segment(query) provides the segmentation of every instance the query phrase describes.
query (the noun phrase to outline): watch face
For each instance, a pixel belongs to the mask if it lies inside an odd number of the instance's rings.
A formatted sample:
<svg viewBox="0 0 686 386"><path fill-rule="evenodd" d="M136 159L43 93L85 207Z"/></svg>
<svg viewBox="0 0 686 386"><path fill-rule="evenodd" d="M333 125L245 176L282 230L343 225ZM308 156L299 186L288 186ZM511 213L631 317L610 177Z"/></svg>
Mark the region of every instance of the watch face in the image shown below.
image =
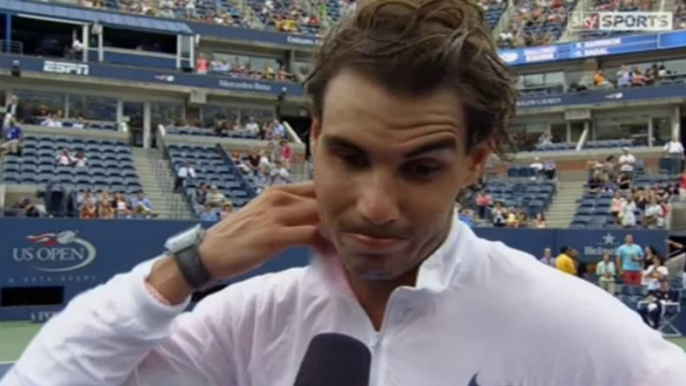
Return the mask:
<svg viewBox="0 0 686 386"><path fill-rule="evenodd" d="M192 246L196 241L201 228L199 225L184 231L180 233L171 237L166 241L165 245L165 249L173 253L176 252L181 251Z"/></svg>

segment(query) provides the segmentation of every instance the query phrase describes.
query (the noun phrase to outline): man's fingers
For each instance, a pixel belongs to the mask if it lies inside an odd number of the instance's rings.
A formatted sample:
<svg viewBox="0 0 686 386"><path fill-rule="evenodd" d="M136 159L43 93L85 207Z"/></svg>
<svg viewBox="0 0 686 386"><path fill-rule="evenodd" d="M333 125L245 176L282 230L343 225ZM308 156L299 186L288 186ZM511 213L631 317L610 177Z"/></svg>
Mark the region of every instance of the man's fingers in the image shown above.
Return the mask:
<svg viewBox="0 0 686 386"><path fill-rule="evenodd" d="M278 190L287 193L302 197L315 197L314 183L311 181L304 182L295 184L279 185L271 188L270 189Z"/></svg>
<svg viewBox="0 0 686 386"><path fill-rule="evenodd" d="M285 227L276 231L275 238L277 243L280 248L287 248L295 246L310 246L320 248L326 244L321 234L317 225L300 225L298 226Z"/></svg>
<svg viewBox="0 0 686 386"><path fill-rule="evenodd" d="M279 223L287 226L310 225L319 223L319 214L317 201L313 199L301 199L286 207L280 208L275 208L277 220Z"/></svg>

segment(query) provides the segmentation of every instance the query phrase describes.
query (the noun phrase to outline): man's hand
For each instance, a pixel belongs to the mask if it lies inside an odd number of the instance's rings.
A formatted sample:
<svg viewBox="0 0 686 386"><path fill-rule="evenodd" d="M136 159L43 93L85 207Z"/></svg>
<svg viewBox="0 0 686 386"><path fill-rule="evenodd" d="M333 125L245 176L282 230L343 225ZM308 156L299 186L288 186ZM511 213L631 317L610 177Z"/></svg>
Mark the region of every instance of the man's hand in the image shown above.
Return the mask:
<svg viewBox="0 0 686 386"><path fill-rule="evenodd" d="M332 249L329 242L319 233L319 218L313 183L309 182L301 184L285 185L267 189L242 209L230 215L209 230L199 248L199 254L211 277L216 280L230 278L252 270L280 252L294 246L310 246L324 252ZM173 258L168 257L156 263L148 279L149 283L166 299L173 305L182 303L193 291L181 274Z"/></svg>
<svg viewBox="0 0 686 386"><path fill-rule="evenodd" d="M320 250L329 250L329 243L319 232L319 215L313 182L301 183L303 184L283 185L267 189L245 207L211 228L199 248L199 254L213 279L224 279L233 277L249 271L257 267L273 256L284 250L294 246L310 246Z"/></svg>

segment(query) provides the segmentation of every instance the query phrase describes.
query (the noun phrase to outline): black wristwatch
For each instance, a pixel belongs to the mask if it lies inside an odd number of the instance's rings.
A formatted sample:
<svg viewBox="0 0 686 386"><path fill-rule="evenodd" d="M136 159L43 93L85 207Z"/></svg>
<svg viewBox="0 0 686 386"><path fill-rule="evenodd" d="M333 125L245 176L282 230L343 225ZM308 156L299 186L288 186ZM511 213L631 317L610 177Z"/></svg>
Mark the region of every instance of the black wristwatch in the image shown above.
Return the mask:
<svg viewBox="0 0 686 386"><path fill-rule="evenodd" d="M199 289L205 286L212 281L212 278L202 261L199 254L198 249L205 235L205 231L200 224L171 237L166 241L164 246L167 254L171 255L176 262L183 277L190 286L195 289Z"/></svg>

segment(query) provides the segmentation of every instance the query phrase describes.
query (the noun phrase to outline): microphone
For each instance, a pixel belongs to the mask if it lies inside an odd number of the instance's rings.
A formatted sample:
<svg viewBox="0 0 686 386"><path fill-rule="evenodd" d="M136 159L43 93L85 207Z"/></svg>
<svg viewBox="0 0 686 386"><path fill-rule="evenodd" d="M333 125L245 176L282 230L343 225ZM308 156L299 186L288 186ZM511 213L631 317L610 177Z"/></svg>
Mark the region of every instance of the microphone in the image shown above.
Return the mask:
<svg viewBox="0 0 686 386"><path fill-rule="evenodd" d="M335 333L323 333L314 337L310 343L302 362L295 381L294 386L369 386L371 359L371 353L367 346L358 340L346 335Z"/></svg>

